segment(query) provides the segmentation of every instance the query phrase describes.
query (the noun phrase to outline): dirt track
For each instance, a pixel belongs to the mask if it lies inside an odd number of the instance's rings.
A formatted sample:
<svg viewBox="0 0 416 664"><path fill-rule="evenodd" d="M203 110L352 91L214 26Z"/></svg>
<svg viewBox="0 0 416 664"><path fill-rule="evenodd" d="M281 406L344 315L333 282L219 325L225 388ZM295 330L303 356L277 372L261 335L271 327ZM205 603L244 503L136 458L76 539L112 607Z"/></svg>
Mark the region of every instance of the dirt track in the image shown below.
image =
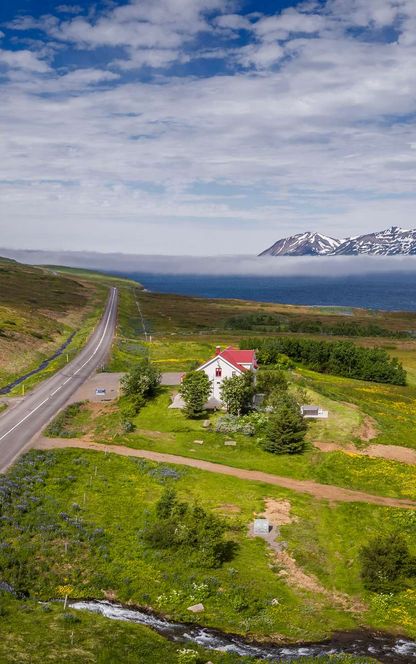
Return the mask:
<svg viewBox="0 0 416 664"><path fill-rule="evenodd" d="M399 446L390 445L372 444L363 449L358 449L353 445L342 445L335 443L318 442L313 443L315 447L324 452L340 451L353 453L358 455L362 455L370 457L396 461L412 465L416 465L416 450Z"/></svg>
<svg viewBox="0 0 416 664"><path fill-rule="evenodd" d="M242 479L261 482L314 496L315 498L327 500L333 502L363 502L383 506L416 509L416 503L409 500L391 498L369 494L362 492L329 485L320 484L310 480L300 480L269 474L264 472L241 469L198 459L144 450L138 450L122 446L91 443L76 439L59 439L39 438L35 443L34 447L38 449L75 448L85 449L147 459L152 461L186 466L220 474L236 477Z"/></svg>

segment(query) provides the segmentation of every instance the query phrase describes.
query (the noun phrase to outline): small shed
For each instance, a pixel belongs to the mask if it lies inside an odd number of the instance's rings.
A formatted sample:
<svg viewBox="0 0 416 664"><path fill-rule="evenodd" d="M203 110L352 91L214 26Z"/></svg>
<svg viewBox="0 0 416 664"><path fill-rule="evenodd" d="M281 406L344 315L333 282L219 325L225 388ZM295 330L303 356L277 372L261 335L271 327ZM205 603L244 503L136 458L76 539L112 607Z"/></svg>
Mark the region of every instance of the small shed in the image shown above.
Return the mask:
<svg viewBox="0 0 416 664"><path fill-rule="evenodd" d="M303 416L315 417L319 416L320 410L321 409L317 406L313 405L302 405L301 408L301 412Z"/></svg>
<svg viewBox="0 0 416 664"><path fill-rule="evenodd" d="M329 415L328 411L322 409L321 407L313 405L301 405L301 412L302 416L306 419L327 419Z"/></svg>
<svg viewBox="0 0 416 664"><path fill-rule="evenodd" d="M256 518L254 521L253 530L253 534L256 535L268 535L270 531L270 525L268 519L260 518Z"/></svg>

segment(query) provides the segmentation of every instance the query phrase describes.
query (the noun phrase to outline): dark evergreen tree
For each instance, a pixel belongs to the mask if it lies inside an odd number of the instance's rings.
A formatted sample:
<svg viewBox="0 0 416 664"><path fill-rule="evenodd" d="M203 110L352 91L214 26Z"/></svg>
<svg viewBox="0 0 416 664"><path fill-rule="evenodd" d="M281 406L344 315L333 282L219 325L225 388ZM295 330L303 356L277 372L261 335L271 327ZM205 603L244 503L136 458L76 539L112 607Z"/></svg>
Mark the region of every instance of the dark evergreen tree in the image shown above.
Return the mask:
<svg viewBox="0 0 416 664"><path fill-rule="evenodd" d="M307 428L306 422L302 416L298 404L289 396L287 397L281 397L274 407L274 411L270 418L266 428L266 432L262 447L267 451L276 454L297 454L302 453L305 449L305 436Z"/></svg>

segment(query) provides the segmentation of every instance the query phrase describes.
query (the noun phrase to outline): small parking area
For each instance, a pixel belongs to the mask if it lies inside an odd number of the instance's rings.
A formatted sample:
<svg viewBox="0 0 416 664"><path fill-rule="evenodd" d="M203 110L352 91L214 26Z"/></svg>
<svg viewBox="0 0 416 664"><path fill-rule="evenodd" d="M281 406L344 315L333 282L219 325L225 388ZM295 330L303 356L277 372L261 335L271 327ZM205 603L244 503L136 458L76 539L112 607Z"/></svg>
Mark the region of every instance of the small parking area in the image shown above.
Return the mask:
<svg viewBox="0 0 416 664"><path fill-rule="evenodd" d="M75 393L71 399L71 402L86 401L94 402L111 401L117 399L120 393L120 384L121 378L126 374L122 373L105 373L101 372L92 375Z"/></svg>

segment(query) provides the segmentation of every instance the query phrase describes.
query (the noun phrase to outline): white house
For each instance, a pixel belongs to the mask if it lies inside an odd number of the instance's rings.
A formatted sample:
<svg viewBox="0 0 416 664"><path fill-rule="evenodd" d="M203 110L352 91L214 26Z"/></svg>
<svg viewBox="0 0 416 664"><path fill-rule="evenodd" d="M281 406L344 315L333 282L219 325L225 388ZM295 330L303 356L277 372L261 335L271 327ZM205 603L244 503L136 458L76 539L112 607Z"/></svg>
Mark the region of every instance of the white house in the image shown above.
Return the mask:
<svg viewBox="0 0 416 664"><path fill-rule="evenodd" d="M232 347L229 347L221 351L221 347L217 346L215 356L196 370L199 371L204 371L210 380L212 385L212 389L210 401L217 402L218 406L222 405L220 392L221 386L225 378L230 378L236 375L241 375L248 371L256 372L258 367L255 352L254 350L239 350Z"/></svg>

